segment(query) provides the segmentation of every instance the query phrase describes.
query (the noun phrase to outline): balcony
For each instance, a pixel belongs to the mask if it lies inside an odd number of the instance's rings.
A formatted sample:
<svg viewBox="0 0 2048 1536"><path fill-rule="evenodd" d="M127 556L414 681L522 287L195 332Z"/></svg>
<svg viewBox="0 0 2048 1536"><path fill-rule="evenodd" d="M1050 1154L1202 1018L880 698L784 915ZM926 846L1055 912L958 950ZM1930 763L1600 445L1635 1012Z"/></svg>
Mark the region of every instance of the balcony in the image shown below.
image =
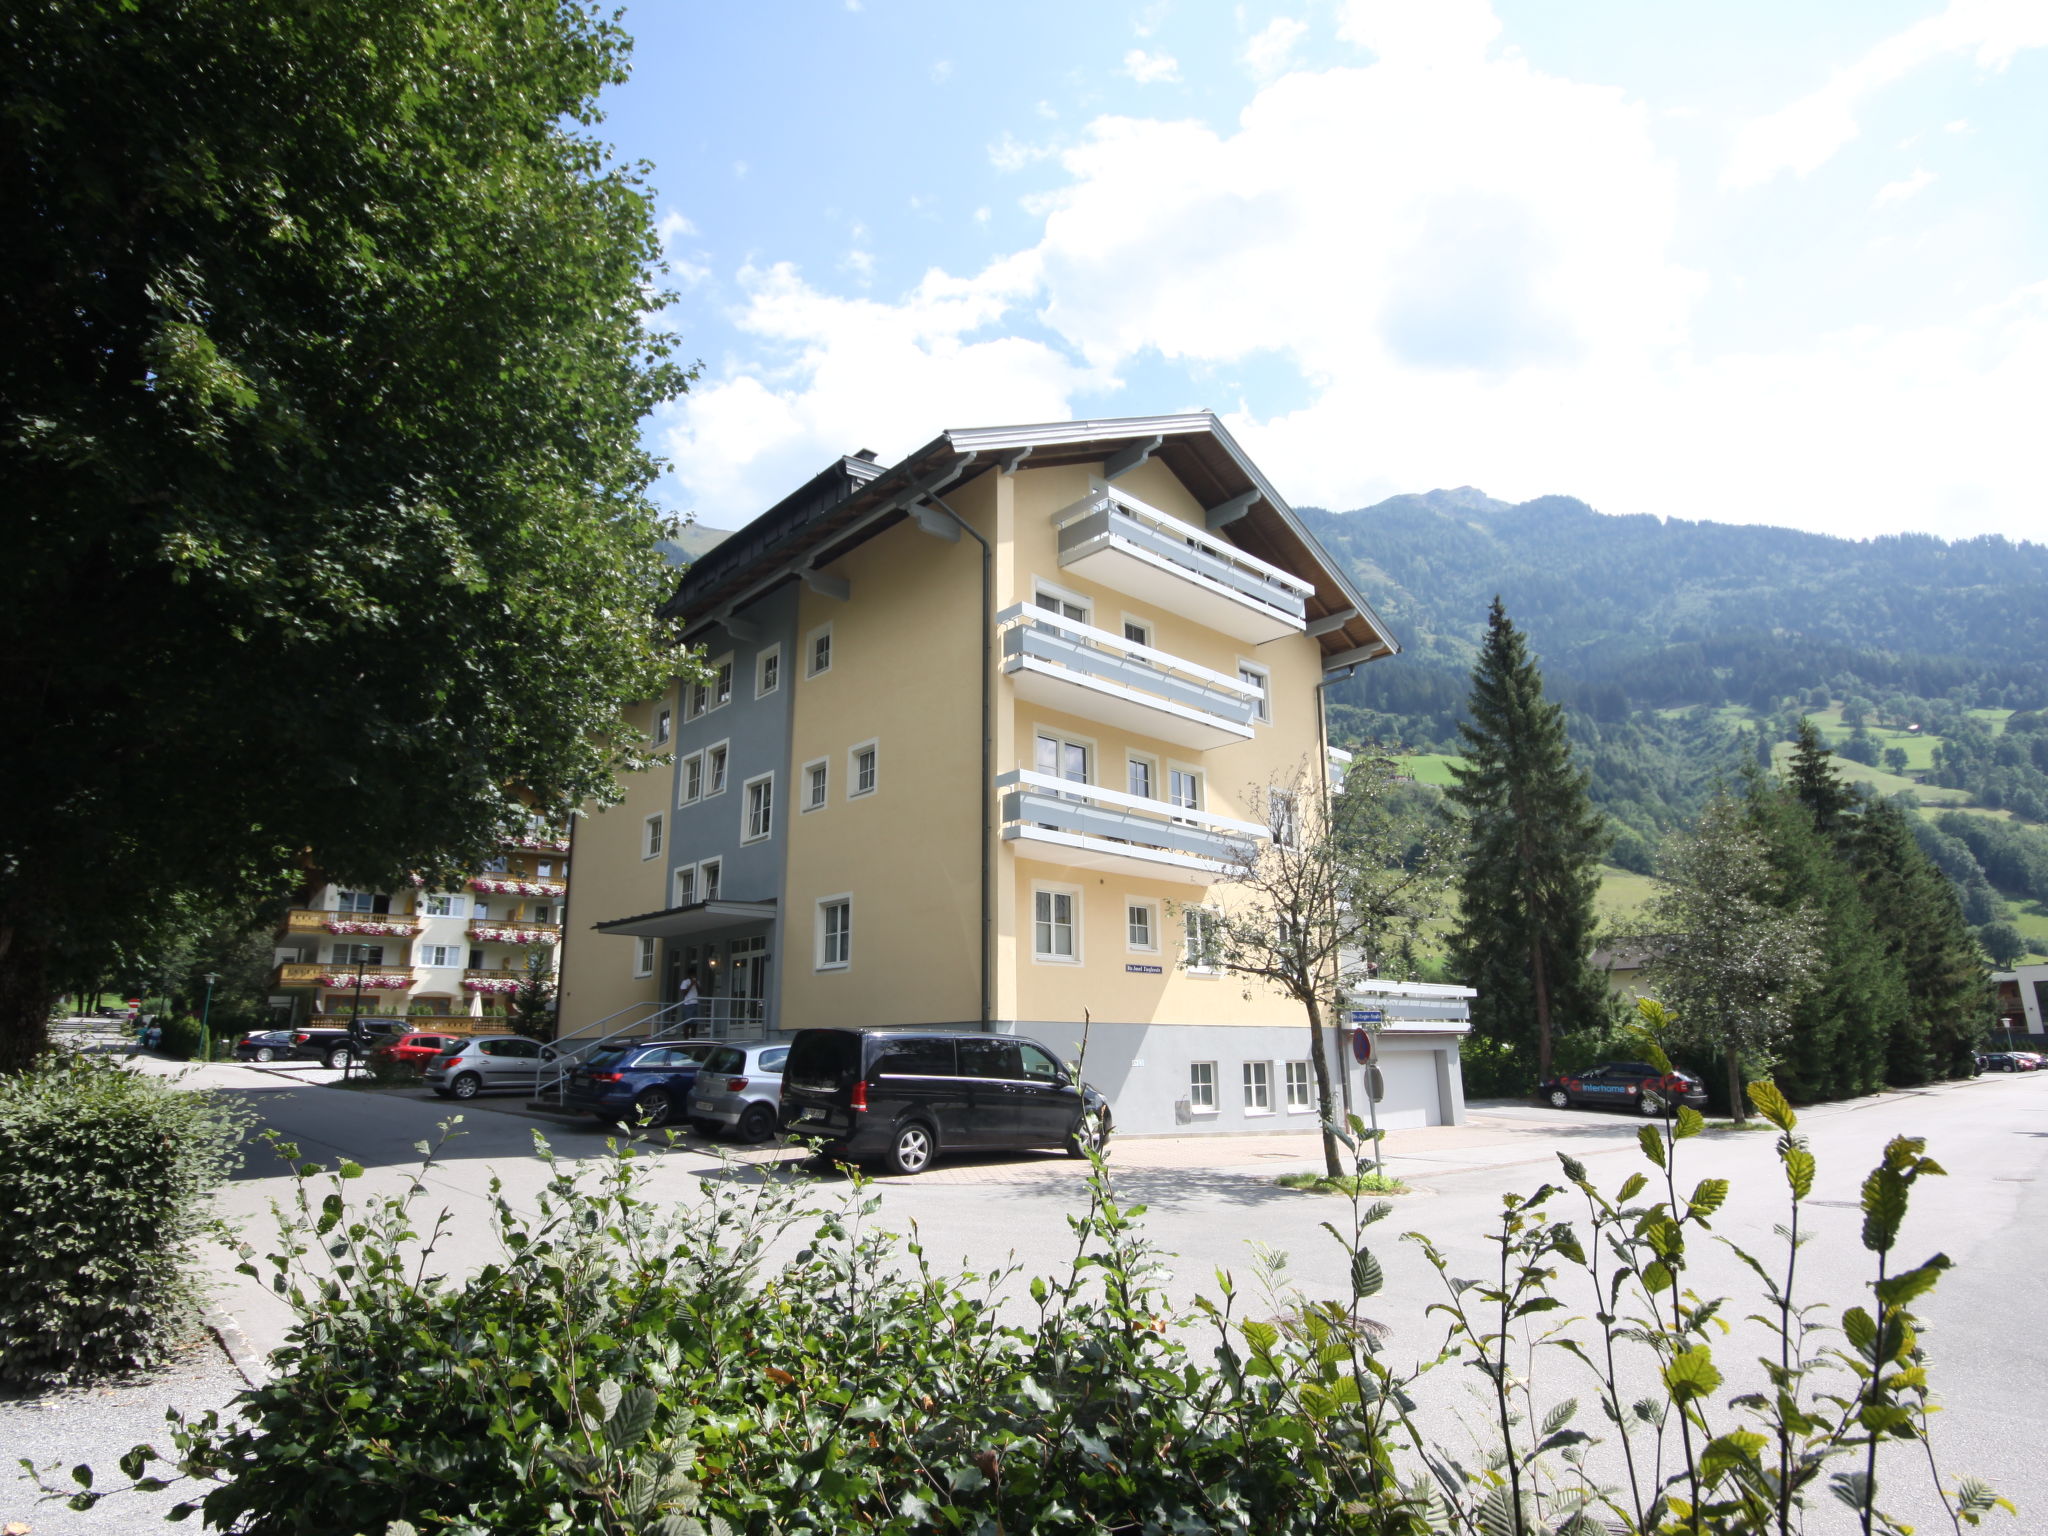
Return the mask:
<svg viewBox="0 0 2048 1536"><path fill-rule="evenodd" d="M364 992L380 992L410 989L418 979L412 967L369 965L356 966L343 962L287 962L279 966L271 984L278 989L317 988L355 990L359 976Z"/></svg>
<svg viewBox="0 0 2048 1536"><path fill-rule="evenodd" d="M494 943L520 946L555 945L560 941L560 926L553 922L539 922L507 917L503 919L471 919L467 926L468 936L473 943Z"/></svg>
<svg viewBox="0 0 2048 1536"><path fill-rule="evenodd" d="M996 615L1003 642L1003 668L1021 699L1195 750L1206 750L1250 739L1259 693L1234 678L1031 605L1017 604Z"/></svg>
<svg viewBox="0 0 2048 1536"><path fill-rule="evenodd" d="M1228 878L1239 869L1251 845L1272 835L1264 826L1026 770L1000 774L994 783L1003 793L1001 837L1020 855L1067 866L1152 878L1191 875L1204 882Z"/></svg>
<svg viewBox="0 0 2048 1536"><path fill-rule="evenodd" d="M334 933L358 937L410 938L420 933L421 923L419 916L412 914L314 909L290 909L280 930L286 934Z"/></svg>
<svg viewBox="0 0 2048 1536"><path fill-rule="evenodd" d="M1246 642L1256 644L1304 631L1311 584L1252 556L1210 532L1181 521L1109 486L1055 514L1060 567Z"/></svg>
<svg viewBox="0 0 2048 1536"><path fill-rule="evenodd" d="M487 872L476 875L468 881L470 889L481 894L496 894L538 897L559 897L567 891L566 881L553 878L541 878L505 872Z"/></svg>
<svg viewBox="0 0 2048 1536"><path fill-rule="evenodd" d="M471 967L464 970L462 985L465 990L472 993L515 993L525 981L528 974L524 967Z"/></svg>

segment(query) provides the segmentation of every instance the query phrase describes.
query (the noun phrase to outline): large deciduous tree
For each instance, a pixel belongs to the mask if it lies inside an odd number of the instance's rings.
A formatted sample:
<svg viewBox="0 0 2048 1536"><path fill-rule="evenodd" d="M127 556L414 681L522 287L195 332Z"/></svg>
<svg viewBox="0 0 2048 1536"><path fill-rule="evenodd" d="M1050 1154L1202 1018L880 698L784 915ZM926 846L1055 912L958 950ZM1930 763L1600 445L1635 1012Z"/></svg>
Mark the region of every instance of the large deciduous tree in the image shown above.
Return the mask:
<svg viewBox="0 0 2048 1536"><path fill-rule="evenodd" d="M1464 761L1451 767L1454 783L1447 793L1465 828L1465 862L1459 877L1459 918L1451 943L1453 972L1479 993L1473 1007L1474 1029L1488 1037L1535 1050L1538 1077L1548 1077L1555 1034L1600 1025L1607 1019L1606 989L1589 964L1600 855L1609 841L1604 823L1587 799L1588 775L1575 764L1560 705L1545 698L1541 672L1497 596L1472 682L1468 723L1460 724Z"/></svg>
<svg viewBox="0 0 2048 1536"><path fill-rule="evenodd" d="M276 6L234 0L37 0L0 16L0 199L9 227L0 262L0 464L10 538L0 577L0 766L12 812L0 832L0 1069L21 1067L39 1049L50 991L192 891L219 902L262 891L288 861L366 882L457 865L526 817L518 791L552 806L607 792L618 702L650 686L663 574L637 423L686 384L653 320L664 298L647 280L659 253L640 169L616 165L592 133L600 89L624 76L629 42L611 19L576 0L315 0Z"/></svg>
<svg viewBox="0 0 2048 1536"><path fill-rule="evenodd" d="M1269 839L1245 844L1223 897L1190 911L1185 960L1212 965L1279 992L1303 1006L1327 1172L1335 1178L1344 1172L1335 1136L1340 1113L1328 1068L1325 1026L1350 984L1370 973L1405 977L1413 970L1422 933L1440 912L1451 870L1448 829L1386 758L1361 754L1334 790L1325 774L1307 765L1284 779L1250 789L1268 808Z"/></svg>

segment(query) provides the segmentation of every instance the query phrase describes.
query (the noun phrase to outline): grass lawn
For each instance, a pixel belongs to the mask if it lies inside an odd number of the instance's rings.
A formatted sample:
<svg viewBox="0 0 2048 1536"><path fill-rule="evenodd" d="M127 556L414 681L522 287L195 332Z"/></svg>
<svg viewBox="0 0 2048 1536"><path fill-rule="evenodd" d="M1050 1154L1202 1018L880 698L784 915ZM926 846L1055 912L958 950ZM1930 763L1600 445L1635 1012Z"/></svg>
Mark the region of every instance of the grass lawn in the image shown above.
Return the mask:
<svg viewBox="0 0 2048 1536"><path fill-rule="evenodd" d="M2048 907L2041 902L2009 899L2012 924L2028 939L2035 957L2048 957Z"/></svg>
<svg viewBox="0 0 2048 1536"><path fill-rule="evenodd" d="M1610 866L1601 866L1601 885L1595 897L1596 913L1603 923L1630 919L1643 908L1660 887L1661 882L1652 877Z"/></svg>
<svg viewBox="0 0 2048 1536"><path fill-rule="evenodd" d="M1463 762L1461 758L1446 754L1414 754L1398 760L1400 766L1418 782L1448 787L1453 781L1450 771L1451 763Z"/></svg>
<svg viewBox="0 0 2048 1536"><path fill-rule="evenodd" d="M1983 723L1995 734L2002 734L2007 720L2014 711L2007 709L1976 708L1967 710L1967 714Z"/></svg>

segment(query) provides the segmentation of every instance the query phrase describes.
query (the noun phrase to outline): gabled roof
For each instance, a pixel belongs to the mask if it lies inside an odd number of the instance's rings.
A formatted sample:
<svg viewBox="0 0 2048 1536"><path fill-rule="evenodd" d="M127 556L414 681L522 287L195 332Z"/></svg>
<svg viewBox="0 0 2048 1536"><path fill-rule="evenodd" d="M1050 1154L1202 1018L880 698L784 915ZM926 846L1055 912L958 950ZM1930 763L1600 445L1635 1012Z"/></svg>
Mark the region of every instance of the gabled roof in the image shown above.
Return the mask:
<svg viewBox="0 0 2048 1536"><path fill-rule="evenodd" d="M1318 637L1329 670L1397 653L1400 645L1349 578L1210 411L1185 414L950 430L887 469L861 457L842 458L702 556L683 576L662 615L681 621L685 633L717 621L808 569L821 568L902 519L919 501L992 471L1151 457L1161 460L1206 509L1225 509L1242 502L1244 510L1211 530L1250 554L1314 584L1306 612L1312 630L1330 619Z"/></svg>

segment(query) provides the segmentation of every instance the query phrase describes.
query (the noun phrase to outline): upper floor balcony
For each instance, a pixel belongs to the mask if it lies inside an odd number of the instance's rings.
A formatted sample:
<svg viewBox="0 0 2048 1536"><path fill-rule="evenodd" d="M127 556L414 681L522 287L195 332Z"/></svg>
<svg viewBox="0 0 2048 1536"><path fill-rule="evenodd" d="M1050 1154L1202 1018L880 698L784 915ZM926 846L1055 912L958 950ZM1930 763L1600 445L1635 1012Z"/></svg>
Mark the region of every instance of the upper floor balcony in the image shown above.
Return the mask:
<svg viewBox="0 0 2048 1536"><path fill-rule="evenodd" d="M560 939L559 923L541 922L509 917L504 919L471 919L466 927L472 943L485 944L493 943L519 946L556 945Z"/></svg>
<svg viewBox="0 0 2048 1536"><path fill-rule="evenodd" d="M1265 826L1027 770L1016 770L997 776L996 787L1003 791L1001 836L1021 855L1068 866L1153 878L1180 873L1208 880L1226 879L1241 868L1251 845L1272 835Z"/></svg>
<svg viewBox="0 0 2048 1536"><path fill-rule="evenodd" d="M1018 698L1198 751L1249 739L1260 694L1238 679L1032 605L1018 603L995 616L1002 635L1003 671L1012 678Z"/></svg>
<svg viewBox="0 0 2048 1536"><path fill-rule="evenodd" d="M1304 630L1311 584L1251 555L1206 530L1173 517L1108 485L1053 515L1058 534L1060 567L1254 645Z"/></svg>
<svg viewBox="0 0 2048 1536"><path fill-rule="evenodd" d="M295 908L287 912L280 931L287 936L324 933L345 935L354 938L409 938L417 935L421 928L421 918L415 914L347 910L303 909Z"/></svg>
<svg viewBox="0 0 2048 1536"><path fill-rule="evenodd" d="M378 992L408 989L417 984L417 974L409 967L333 962L287 962L279 965L271 984L281 990L313 987Z"/></svg>
<svg viewBox="0 0 2048 1536"><path fill-rule="evenodd" d="M470 888L479 894L539 897L558 897L566 893L567 887L565 880L552 877L542 877L507 870L503 871L488 871L475 876L468 881Z"/></svg>

